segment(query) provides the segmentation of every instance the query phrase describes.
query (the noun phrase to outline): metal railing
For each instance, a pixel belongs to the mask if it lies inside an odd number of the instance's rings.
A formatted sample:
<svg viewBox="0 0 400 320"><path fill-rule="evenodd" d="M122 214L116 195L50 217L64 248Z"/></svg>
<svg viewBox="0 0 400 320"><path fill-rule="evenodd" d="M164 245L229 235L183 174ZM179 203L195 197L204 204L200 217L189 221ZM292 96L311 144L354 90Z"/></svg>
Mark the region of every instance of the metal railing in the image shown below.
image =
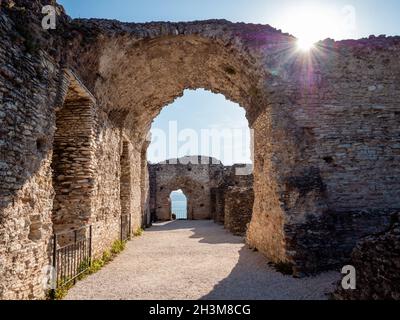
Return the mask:
<svg viewBox="0 0 400 320"><path fill-rule="evenodd" d="M52 262L55 273L55 288L61 288L73 283L91 267L92 255L92 226L90 225L78 229L54 234L53 239L53 253ZM55 291L53 288L53 295Z"/></svg>

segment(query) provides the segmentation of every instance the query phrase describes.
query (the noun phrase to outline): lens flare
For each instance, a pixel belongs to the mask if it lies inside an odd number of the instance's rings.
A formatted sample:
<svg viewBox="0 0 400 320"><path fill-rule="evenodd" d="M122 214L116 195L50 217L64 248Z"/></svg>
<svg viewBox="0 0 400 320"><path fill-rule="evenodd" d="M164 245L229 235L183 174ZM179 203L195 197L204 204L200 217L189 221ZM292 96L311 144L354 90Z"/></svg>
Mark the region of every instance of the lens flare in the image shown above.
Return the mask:
<svg viewBox="0 0 400 320"><path fill-rule="evenodd" d="M306 52L311 50L315 45L315 41L311 39L309 39L305 37L301 38L300 37L297 41L297 46L299 50Z"/></svg>
<svg viewBox="0 0 400 320"><path fill-rule="evenodd" d="M318 41L328 38L343 38L345 35L347 30L343 27L343 16L341 16L341 11L334 7L322 5L308 5L304 6L294 6L287 9L282 19L285 30L297 37L297 50L306 52L312 50Z"/></svg>

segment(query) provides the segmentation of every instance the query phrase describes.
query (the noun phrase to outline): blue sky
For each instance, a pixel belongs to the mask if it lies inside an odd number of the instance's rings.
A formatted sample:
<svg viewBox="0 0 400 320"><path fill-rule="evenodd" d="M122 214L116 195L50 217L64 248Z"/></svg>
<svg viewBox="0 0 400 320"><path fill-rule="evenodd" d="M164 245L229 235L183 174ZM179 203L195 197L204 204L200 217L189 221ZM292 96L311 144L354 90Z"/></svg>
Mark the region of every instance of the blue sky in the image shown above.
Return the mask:
<svg viewBox="0 0 400 320"><path fill-rule="evenodd" d="M288 0L145 0L138 1L134 0L58 0L65 8L68 14L74 18L100 18L115 19L127 22L173 21L187 21L211 19L225 19L235 22L241 22L269 24L274 27L290 33L301 39L308 37L314 41L321 40L329 37L338 40L348 38L357 38L366 37L372 34L400 35L400 24L399 20L400 0L324 0L316 1ZM170 121L176 121L179 129L191 128L200 134L201 129L230 128L247 127L247 122L242 108L226 100L222 96L209 93L203 90L185 92L184 97L179 99L173 104L165 108L153 124L153 130L158 128L167 131ZM207 155L219 157L226 165L232 162L250 162L250 140L245 138L245 148L249 152L242 152L243 145L235 146L238 156L233 156L229 151L227 155L215 153L211 149ZM149 160L153 162L160 160L155 151L155 144L149 148ZM187 155L184 147L180 152L167 150L167 157Z"/></svg>
<svg viewBox="0 0 400 320"><path fill-rule="evenodd" d="M168 159L190 155L201 155L210 156L220 160L226 165L237 163L251 163L250 142L250 132L244 109L237 104L229 101L221 94L214 94L200 89L195 91L191 90L186 90L183 97L179 98L172 104L166 106L155 120L152 127L153 141L148 150L148 160L154 163ZM176 125L178 135L173 133ZM167 137L163 138L165 132ZM171 138L173 142L169 142Z"/></svg>
<svg viewBox="0 0 400 320"><path fill-rule="evenodd" d="M347 6L352 6L356 9L357 21L357 30L354 34L355 39L373 34L378 34L396 35L400 34L399 14L400 10L400 0L329 0L313 1L291 0L202 0L116 0L112 1L104 0L58 0L66 9L68 14L74 18L104 18L132 22L167 21L187 21L209 19L225 19L235 22L244 22L269 24L279 29L296 35L296 27L287 27L287 22L284 17L286 12L294 8L298 8L310 6L331 7L338 11Z"/></svg>
<svg viewBox="0 0 400 320"><path fill-rule="evenodd" d="M285 17L285 12L304 6L325 7L332 7L338 11L349 5L355 7L357 18L357 30L354 34L355 38L376 34L399 35L400 31L399 13L400 9L400 0L329 0L313 1L291 0L172 0L115 0L111 1L105 0L58 0L66 9L68 14L74 18L88 18L93 17L115 19L128 22L173 21L186 21L218 18L225 19L235 22L262 23L271 25L286 32L296 35L296 27L288 27Z"/></svg>

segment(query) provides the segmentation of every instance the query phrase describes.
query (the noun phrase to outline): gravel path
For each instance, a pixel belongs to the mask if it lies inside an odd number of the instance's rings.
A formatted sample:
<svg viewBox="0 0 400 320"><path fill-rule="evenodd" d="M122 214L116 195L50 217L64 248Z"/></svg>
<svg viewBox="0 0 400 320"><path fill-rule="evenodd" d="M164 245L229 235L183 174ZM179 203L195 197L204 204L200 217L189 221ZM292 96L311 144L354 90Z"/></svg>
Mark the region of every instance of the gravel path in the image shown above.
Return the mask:
<svg viewBox="0 0 400 320"><path fill-rule="evenodd" d="M126 250L102 270L80 282L70 291L66 299L80 300L93 299L209 299L326 299L325 293L332 290L332 284L340 277L337 272L324 273L316 277L300 279L282 275L271 268L261 254L249 250L244 244L242 238L233 236L221 227L210 221L176 221L156 225L146 231L142 237L136 238L127 244Z"/></svg>

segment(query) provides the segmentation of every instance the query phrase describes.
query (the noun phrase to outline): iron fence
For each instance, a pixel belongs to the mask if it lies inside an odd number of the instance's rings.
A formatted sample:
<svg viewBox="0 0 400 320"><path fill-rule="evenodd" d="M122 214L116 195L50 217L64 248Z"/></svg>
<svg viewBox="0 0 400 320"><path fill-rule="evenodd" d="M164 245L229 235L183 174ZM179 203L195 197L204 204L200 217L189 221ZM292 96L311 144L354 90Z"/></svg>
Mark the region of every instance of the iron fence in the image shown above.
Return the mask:
<svg viewBox="0 0 400 320"><path fill-rule="evenodd" d="M54 273L55 288L61 288L73 283L91 267L92 255L92 225L78 229L54 234L53 239L53 254L52 261L55 274ZM55 293L55 289L53 289L53 294Z"/></svg>

